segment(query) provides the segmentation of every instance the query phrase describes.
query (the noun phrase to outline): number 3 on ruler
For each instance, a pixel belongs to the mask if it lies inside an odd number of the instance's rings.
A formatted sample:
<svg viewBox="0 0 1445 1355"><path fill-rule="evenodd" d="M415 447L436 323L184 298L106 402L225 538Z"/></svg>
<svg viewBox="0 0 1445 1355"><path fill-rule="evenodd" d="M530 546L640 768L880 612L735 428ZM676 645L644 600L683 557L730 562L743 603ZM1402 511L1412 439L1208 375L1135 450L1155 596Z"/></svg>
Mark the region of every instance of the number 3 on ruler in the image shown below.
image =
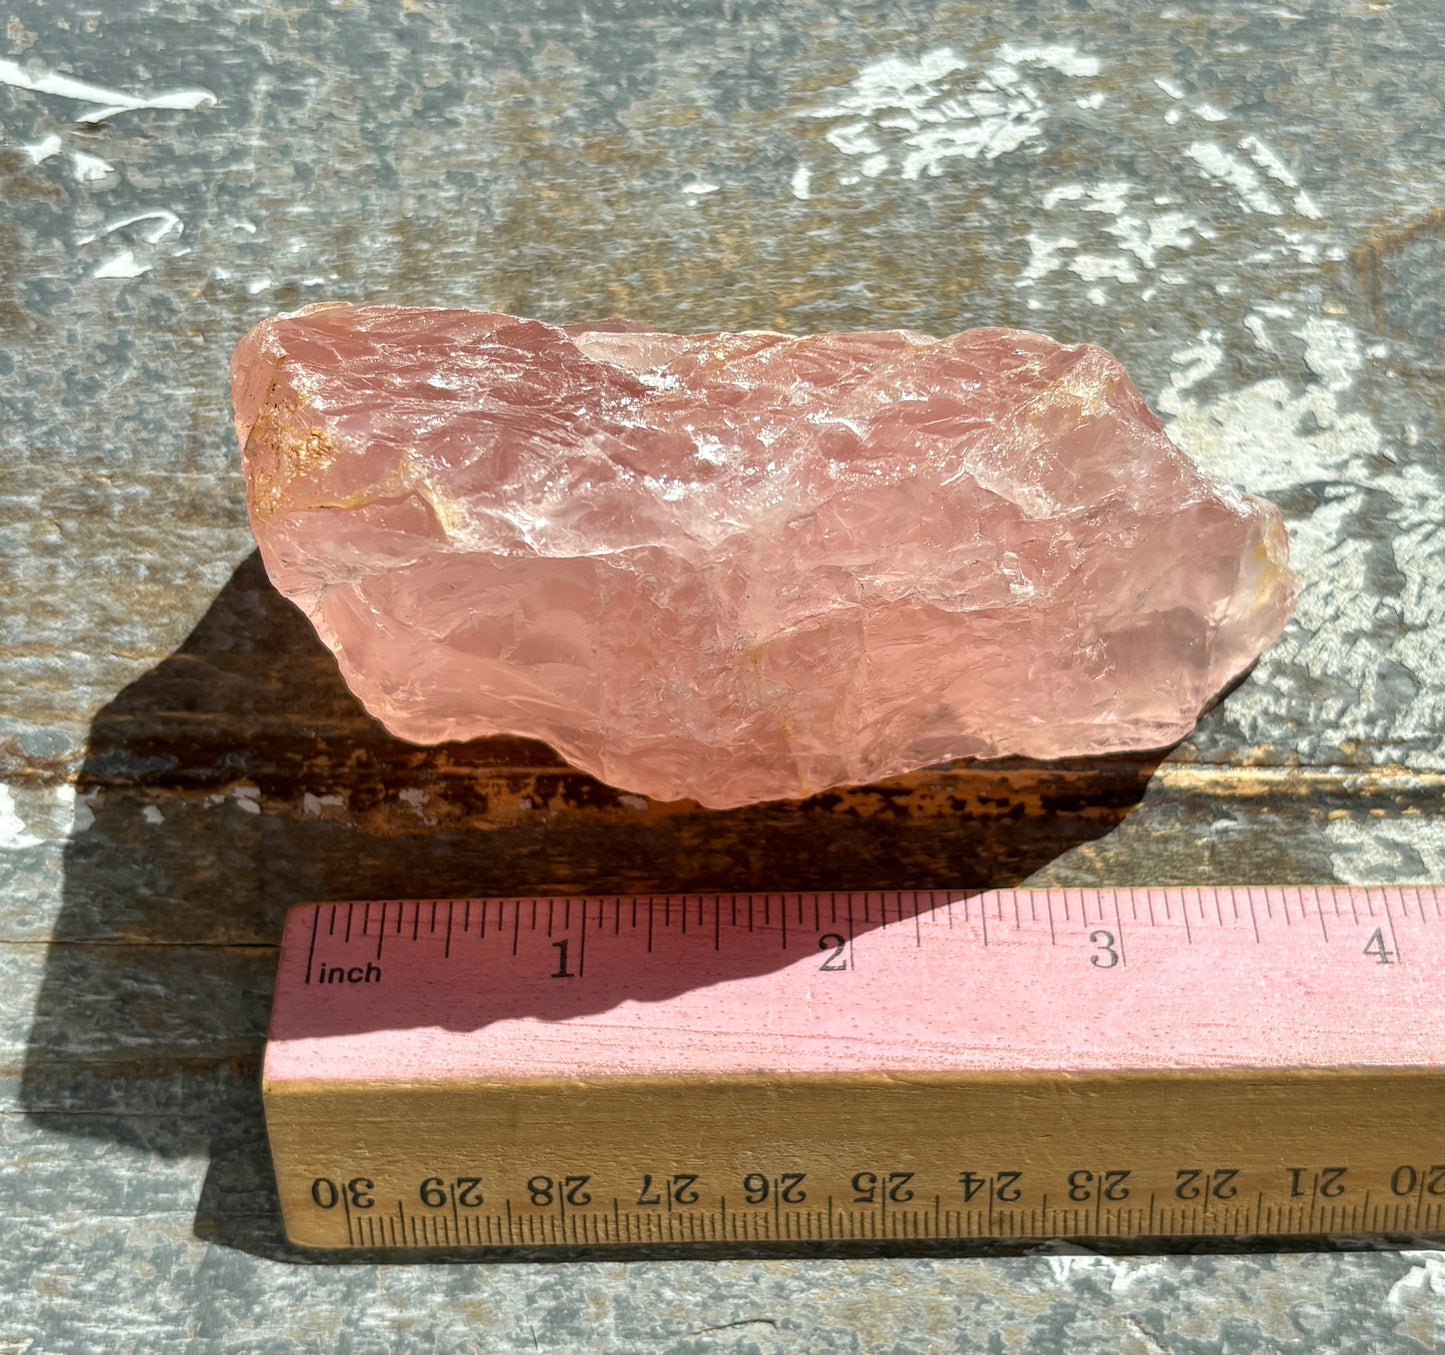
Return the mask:
<svg viewBox="0 0 1445 1355"><path fill-rule="evenodd" d="M1115 949L1116 940L1114 934L1105 930L1095 930L1089 934L1089 941L1096 949L1096 953L1090 956L1090 964L1096 967L1109 968L1117 966L1121 960L1120 954Z"/></svg>

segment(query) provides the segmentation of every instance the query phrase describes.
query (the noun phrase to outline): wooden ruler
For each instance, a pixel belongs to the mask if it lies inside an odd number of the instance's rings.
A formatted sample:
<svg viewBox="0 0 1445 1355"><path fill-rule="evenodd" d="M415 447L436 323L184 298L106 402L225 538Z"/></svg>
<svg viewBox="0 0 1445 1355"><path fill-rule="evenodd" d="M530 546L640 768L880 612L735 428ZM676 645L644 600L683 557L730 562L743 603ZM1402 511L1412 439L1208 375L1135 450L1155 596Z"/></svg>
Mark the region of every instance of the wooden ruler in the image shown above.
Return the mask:
<svg viewBox="0 0 1445 1355"><path fill-rule="evenodd" d="M1445 888L1240 888L492 899L303 905L288 913L264 1073L265 1109L288 1236L323 1248L567 1246L778 1241L1439 1232L1445 1229Z"/></svg>

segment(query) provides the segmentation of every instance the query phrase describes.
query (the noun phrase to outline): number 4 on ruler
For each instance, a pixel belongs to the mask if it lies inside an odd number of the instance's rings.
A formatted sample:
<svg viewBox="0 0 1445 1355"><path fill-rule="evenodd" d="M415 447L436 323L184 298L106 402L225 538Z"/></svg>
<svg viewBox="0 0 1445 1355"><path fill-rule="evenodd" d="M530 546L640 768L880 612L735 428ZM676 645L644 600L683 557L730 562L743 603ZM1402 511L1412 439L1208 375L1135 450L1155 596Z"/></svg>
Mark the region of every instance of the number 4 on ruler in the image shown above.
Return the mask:
<svg viewBox="0 0 1445 1355"><path fill-rule="evenodd" d="M1397 958L1397 952L1391 950L1387 947L1382 928L1375 928L1364 948L1365 954L1375 957L1376 963L1383 965L1389 965L1395 962Z"/></svg>

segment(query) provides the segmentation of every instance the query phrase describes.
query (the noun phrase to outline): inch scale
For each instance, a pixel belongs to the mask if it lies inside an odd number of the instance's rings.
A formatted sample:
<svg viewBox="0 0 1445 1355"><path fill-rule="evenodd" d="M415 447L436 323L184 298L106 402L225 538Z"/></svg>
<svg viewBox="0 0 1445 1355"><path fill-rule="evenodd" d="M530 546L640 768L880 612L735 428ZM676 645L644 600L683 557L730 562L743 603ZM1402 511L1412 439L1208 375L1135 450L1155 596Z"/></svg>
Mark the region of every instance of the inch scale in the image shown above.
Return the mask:
<svg viewBox="0 0 1445 1355"><path fill-rule="evenodd" d="M263 1077L265 1111L288 1237L316 1248L604 1247L620 1244L1352 1234L1445 1232L1445 889L1379 887L823 893L407 901L303 905L288 912Z"/></svg>

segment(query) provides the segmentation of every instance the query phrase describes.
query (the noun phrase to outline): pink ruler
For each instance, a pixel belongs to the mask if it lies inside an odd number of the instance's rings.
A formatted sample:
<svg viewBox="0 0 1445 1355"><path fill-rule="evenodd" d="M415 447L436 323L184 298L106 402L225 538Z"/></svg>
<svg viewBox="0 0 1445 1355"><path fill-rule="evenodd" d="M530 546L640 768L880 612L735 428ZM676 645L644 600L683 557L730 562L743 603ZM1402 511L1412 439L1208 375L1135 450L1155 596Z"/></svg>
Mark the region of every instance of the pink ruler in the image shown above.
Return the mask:
<svg viewBox="0 0 1445 1355"><path fill-rule="evenodd" d="M851 893L400 901L303 905L288 913L265 1068L266 1083L352 1081L796 1074L1381 1067L1439 1069L1445 1059L1445 889L1379 887Z"/></svg>

